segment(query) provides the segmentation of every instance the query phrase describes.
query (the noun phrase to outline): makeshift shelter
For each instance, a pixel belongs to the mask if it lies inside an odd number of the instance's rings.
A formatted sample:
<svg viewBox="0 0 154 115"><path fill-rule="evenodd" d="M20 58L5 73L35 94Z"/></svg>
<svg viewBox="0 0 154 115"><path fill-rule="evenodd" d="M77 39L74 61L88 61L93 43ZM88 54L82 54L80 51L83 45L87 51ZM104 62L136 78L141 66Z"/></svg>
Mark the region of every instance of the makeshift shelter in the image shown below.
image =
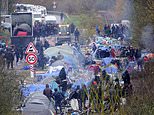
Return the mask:
<svg viewBox="0 0 154 115"><path fill-rule="evenodd" d="M81 53L78 51L69 46L56 46L58 47L54 47L48 48L48 49L44 51L44 53L46 57L50 57L51 58L53 56L57 57L59 52L63 57L63 59L61 59L64 63L61 64L64 65L64 64L70 66L71 66L76 69L77 69L77 68L80 64L84 62L84 58L82 54L83 53ZM53 64L56 65L58 64ZM57 63L56 61L55 63Z"/></svg>
<svg viewBox="0 0 154 115"><path fill-rule="evenodd" d="M112 65L110 66L106 68L105 67L106 72L110 74L114 74L118 72L118 68L114 65Z"/></svg>

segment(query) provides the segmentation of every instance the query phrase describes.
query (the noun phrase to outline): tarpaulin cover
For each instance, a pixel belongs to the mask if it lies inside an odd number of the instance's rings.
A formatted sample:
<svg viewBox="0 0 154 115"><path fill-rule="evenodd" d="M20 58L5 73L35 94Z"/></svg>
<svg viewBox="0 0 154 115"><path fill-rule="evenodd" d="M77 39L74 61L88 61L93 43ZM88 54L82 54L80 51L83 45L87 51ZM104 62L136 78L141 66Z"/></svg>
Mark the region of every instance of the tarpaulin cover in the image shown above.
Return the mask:
<svg viewBox="0 0 154 115"><path fill-rule="evenodd" d="M50 66L49 69L48 73L53 76L59 76L59 73L64 66L58 66L54 67Z"/></svg>
<svg viewBox="0 0 154 115"><path fill-rule="evenodd" d="M76 86L80 86L81 89L82 85L86 85L88 87L90 84L92 80L87 81L81 78L78 80L74 83L73 82L72 89L74 90L78 87Z"/></svg>
<svg viewBox="0 0 154 115"><path fill-rule="evenodd" d="M73 82L72 89L76 89L76 88L79 84L80 88L82 85L86 85L88 87L89 86L91 82L94 77L92 73L93 72L86 71L81 69L80 71L74 74L73 73L71 77L71 74L69 79L73 80Z"/></svg>
<svg viewBox="0 0 154 115"><path fill-rule="evenodd" d="M64 57L63 61L70 65L74 68L77 68L79 64L83 62L84 61L84 57L83 57L82 53L77 50L72 48L73 47L67 46L56 46L58 47L53 47L49 48L44 52L46 56L51 58L53 56L57 56L60 51L60 54Z"/></svg>
<svg viewBox="0 0 154 115"><path fill-rule="evenodd" d="M25 87L21 89L24 96L27 97L32 93L36 92L37 91L42 91L42 93L45 88L45 85L39 84L29 84L25 86Z"/></svg>
<svg viewBox="0 0 154 115"><path fill-rule="evenodd" d="M112 65L106 68L105 69L107 73L112 74L117 73L118 72L118 68L116 66Z"/></svg>
<svg viewBox="0 0 154 115"><path fill-rule="evenodd" d="M57 46L55 47L51 47L45 50L44 53L45 55L50 57L55 56L57 56L59 52L63 55L70 55L68 56L73 55L73 49L72 48L68 46L68 47Z"/></svg>
<svg viewBox="0 0 154 115"><path fill-rule="evenodd" d="M27 97L31 94L35 92L40 91L43 93L43 91L45 88L45 84L29 84L27 85L23 88L21 90L24 96ZM60 89L58 88L58 84L54 81L53 81L49 83L50 88L53 90L54 90L54 88Z"/></svg>
<svg viewBox="0 0 154 115"><path fill-rule="evenodd" d="M58 77L61 70L64 66L57 66L55 67L49 66L49 68L47 72L42 74L36 74L37 79L36 77L37 82L39 82L45 79L46 78L51 77L55 78Z"/></svg>
<svg viewBox="0 0 154 115"><path fill-rule="evenodd" d="M30 68L30 66L25 66L21 69L24 70L29 70Z"/></svg>
<svg viewBox="0 0 154 115"><path fill-rule="evenodd" d="M110 64L113 58L109 57L105 58L104 59L103 57L102 62L106 65Z"/></svg>

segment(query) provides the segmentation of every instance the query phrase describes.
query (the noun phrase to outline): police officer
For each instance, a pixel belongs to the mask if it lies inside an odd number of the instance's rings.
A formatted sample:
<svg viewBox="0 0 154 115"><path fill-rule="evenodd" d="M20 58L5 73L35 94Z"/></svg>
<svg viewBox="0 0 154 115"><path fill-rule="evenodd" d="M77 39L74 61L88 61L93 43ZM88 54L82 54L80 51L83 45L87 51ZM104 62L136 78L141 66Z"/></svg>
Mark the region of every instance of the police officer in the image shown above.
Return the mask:
<svg viewBox="0 0 154 115"><path fill-rule="evenodd" d="M8 48L5 55L7 65L7 69L11 68L10 67L10 64L12 69L13 69L13 67L14 55L12 51L10 51L12 50Z"/></svg>

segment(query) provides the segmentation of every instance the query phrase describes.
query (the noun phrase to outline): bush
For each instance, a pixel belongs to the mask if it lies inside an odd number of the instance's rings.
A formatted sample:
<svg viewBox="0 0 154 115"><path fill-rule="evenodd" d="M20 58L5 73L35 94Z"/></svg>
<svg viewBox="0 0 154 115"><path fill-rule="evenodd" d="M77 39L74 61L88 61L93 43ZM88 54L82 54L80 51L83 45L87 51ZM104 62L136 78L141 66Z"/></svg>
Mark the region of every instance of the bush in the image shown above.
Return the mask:
<svg viewBox="0 0 154 115"><path fill-rule="evenodd" d="M19 76L17 75L15 71L11 71L11 70L9 71L5 69L4 59L2 58L0 58L0 87L1 85L0 92L0 115L8 115L13 109L13 108L17 106L20 100L19 84L18 79L19 81Z"/></svg>
<svg viewBox="0 0 154 115"><path fill-rule="evenodd" d="M126 104L125 110L128 115L138 115L136 114L143 115L153 115L154 111L154 84L153 86L154 80L154 65L153 67L154 62L149 62L145 64L145 68L144 71L140 72L141 73L136 73L136 75L132 77L136 77L138 79L133 79L132 81L134 89L134 95L133 95L127 99L128 101L127 106Z"/></svg>

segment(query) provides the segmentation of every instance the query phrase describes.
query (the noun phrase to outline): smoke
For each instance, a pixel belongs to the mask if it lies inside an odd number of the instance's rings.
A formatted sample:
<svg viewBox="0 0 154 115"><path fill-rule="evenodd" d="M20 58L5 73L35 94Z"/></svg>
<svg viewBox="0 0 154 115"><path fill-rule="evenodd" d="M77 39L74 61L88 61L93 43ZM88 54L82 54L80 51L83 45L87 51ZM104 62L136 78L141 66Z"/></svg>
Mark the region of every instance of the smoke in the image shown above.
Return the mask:
<svg viewBox="0 0 154 115"><path fill-rule="evenodd" d="M114 13L117 21L122 20L130 20L132 16L133 5L131 0L116 0L115 8L114 12L116 13Z"/></svg>
<svg viewBox="0 0 154 115"><path fill-rule="evenodd" d="M122 19L125 20L130 20L132 16L133 8L133 4L131 0L124 0L123 10L122 15Z"/></svg>
<svg viewBox="0 0 154 115"><path fill-rule="evenodd" d="M152 25L150 24L149 24L143 28L142 33L141 41L146 49L151 50L149 51L154 51L154 29Z"/></svg>
<svg viewBox="0 0 154 115"><path fill-rule="evenodd" d="M117 0L96 0L94 4L94 8L97 10L112 10L114 8L115 2Z"/></svg>

